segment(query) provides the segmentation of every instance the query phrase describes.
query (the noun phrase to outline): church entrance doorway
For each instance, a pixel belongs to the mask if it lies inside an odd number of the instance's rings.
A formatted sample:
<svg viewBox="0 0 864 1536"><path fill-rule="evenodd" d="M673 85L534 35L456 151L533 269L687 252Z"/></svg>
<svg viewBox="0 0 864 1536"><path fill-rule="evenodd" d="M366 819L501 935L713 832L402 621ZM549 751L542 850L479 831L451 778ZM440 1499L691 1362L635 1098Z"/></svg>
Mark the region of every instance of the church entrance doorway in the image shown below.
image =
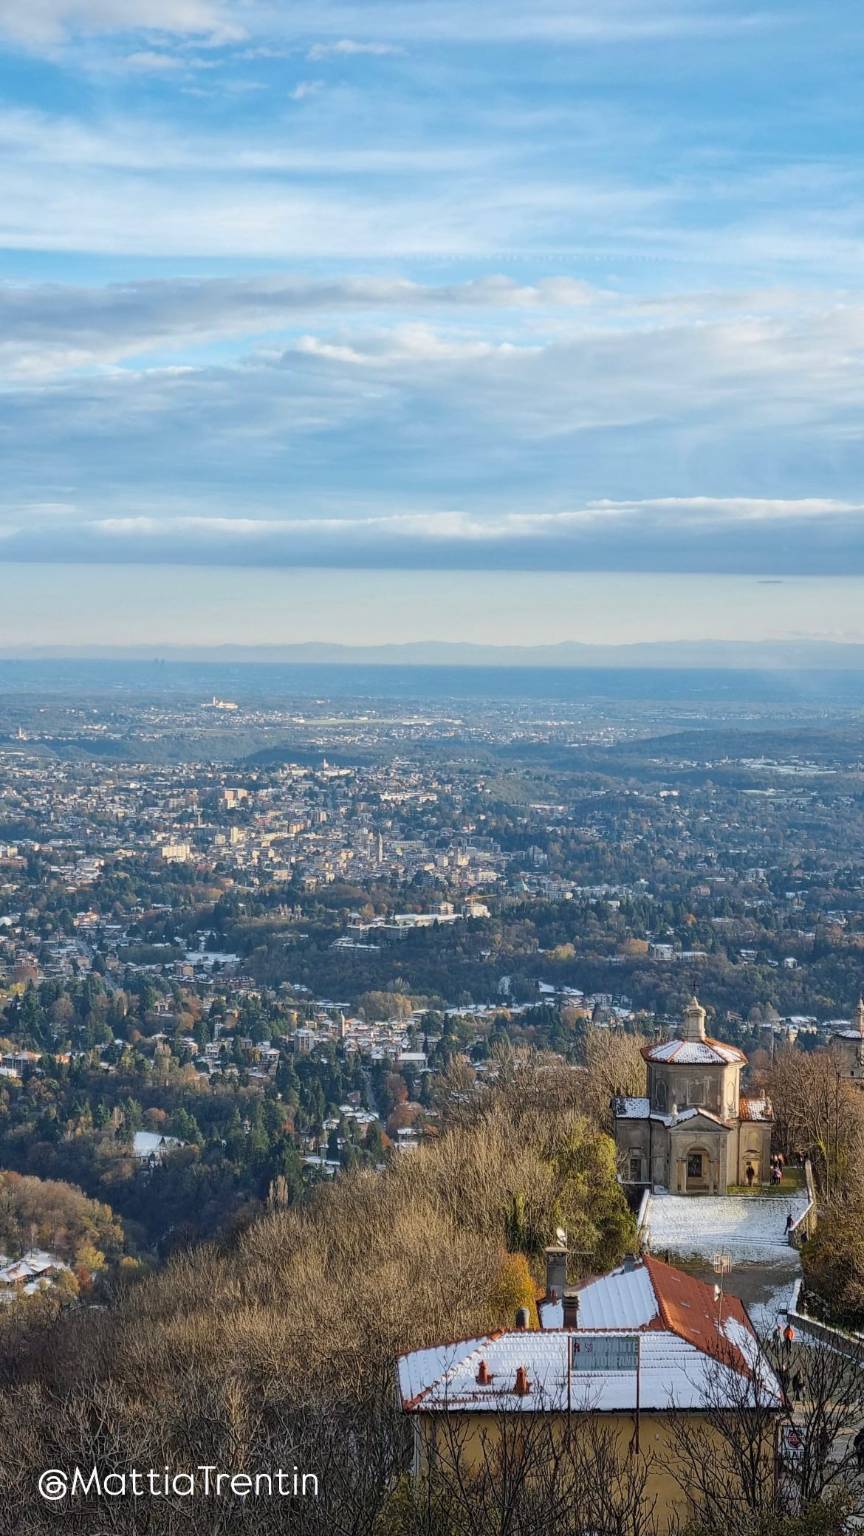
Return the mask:
<svg viewBox="0 0 864 1536"><path fill-rule="evenodd" d="M707 1191L709 1187L710 1160L708 1153L703 1149L695 1148L689 1150L686 1157L686 1186L687 1192Z"/></svg>

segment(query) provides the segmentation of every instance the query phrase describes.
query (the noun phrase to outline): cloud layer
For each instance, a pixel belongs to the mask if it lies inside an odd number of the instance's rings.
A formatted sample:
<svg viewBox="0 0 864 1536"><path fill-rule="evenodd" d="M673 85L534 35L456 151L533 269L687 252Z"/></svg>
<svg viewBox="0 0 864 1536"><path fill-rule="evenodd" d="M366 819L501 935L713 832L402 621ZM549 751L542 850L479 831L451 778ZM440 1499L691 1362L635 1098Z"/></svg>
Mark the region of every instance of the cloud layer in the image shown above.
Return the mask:
<svg viewBox="0 0 864 1536"><path fill-rule="evenodd" d="M344 0L298 0L290 6L264 0L123 0L34 0L23 6L16 0L0 0L0 28L13 39L41 48L67 36L151 31L198 37L204 34L221 43L253 36L283 39L319 33L333 40L315 46L334 54L391 54L395 45L367 36L368 28L385 37L418 40L496 41L529 39L547 42L616 41L686 35L716 35L758 24L760 13L724 16L708 4L669 0L606 0L602 6L595 0L537 0L530 8L505 0L477 0L469 7L456 0L424 0L422 7L407 0L376 0L375 5Z"/></svg>
<svg viewBox="0 0 864 1536"><path fill-rule="evenodd" d="M157 282L87 290L45 286L0 291L7 379L0 437L7 473L0 499L0 546L6 558L461 567L795 571L864 569L862 507L850 490L862 468L864 304L779 293L689 296L660 304L551 277L528 285L493 277L443 285L363 278L325 283L282 278Z"/></svg>
<svg viewBox="0 0 864 1536"><path fill-rule="evenodd" d="M233 517L129 515L117 518L84 518L67 508L31 508L27 524L4 527L2 549L5 560L123 564L127 563L371 569L574 571L686 571L740 574L864 575L864 506L808 500L781 503L738 499L683 498L640 502L587 504L564 512L504 514L497 517L472 517L452 510L331 517ZM809 554L802 572L802 551Z"/></svg>
<svg viewBox="0 0 864 1536"><path fill-rule="evenodd" d="M525 569L862 571L864 178L850 20L820 26L809 0L785 0L781 12L739 0L475 0L298 0L35 0L27 6L0 0L5 94L0 112L0 550L7 560Z"/></svg>

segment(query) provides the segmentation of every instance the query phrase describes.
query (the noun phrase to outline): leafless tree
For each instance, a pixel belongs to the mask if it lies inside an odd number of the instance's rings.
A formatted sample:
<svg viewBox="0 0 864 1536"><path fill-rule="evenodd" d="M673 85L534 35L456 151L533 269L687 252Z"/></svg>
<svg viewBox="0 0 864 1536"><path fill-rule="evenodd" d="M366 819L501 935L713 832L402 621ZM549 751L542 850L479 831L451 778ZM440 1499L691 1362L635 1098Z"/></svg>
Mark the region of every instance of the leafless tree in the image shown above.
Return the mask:
<svg viewBox="0 0 864 1536"><path fill-rule="evenodd" d="M864 1108L859 1091L842 1076L839 1063L831 1050L806 1053L790 1049L778 1053L770 1077L770 1090L778 1134L787 1154L800 1153L810 1157L821 1193L828 1198L847 1189L856 1178L864 1145Z"/></svg>
<svg viewBox="0 0 864 1536"><path fill-rule="evenodd" d="M672 1473L692 1501L700 1530L731 1536L751 1536L761 1522L780 1515L802 1515L818 1501L838 1495L848 1510L864 1511L861 1480L858 1472L855 1436L864 1421L864 1351L848 1357L820 1340L795 1344L774 1336L764 1341L758 1354L750 1351L752 1370L748 1375L734 1368L733 1346L719 1350L704 1374L705 1410L698 1416L682 1415L676 1435Z"/></svg>
<svg viewBox="0 0 864 1536"><path fill-rule="evenodd" d="M444 1411L424 1427L423 1471L411 1499L411 1522L403 1529L424 1536L456 1531L468 1536L599 1536L655 1536L657 1503L649 1488L653 1459L620 1440L614 1428L594 1412L568 1414L551 1401L547 1411L535 1407L519 1414L505 1409L488 1411L479 1430L467 1431L462 1414Z"/></svg>

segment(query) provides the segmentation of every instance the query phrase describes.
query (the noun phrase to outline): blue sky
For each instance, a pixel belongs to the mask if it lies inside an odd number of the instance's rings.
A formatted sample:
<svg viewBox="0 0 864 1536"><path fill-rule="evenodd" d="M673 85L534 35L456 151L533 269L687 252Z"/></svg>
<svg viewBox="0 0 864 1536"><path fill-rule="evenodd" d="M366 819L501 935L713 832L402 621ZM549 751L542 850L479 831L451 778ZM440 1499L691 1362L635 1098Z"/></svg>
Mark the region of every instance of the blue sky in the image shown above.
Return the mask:
<svg viewBox="0 0 864 1536"><path fill-rule="evenodd" d="M415 639L455 624L449 573L471 575L489 610L488 639L507 635L493 614L494 573L529 582L540 573L623 572L634 578L790 578L787 632L831 632L831 579L864 574L864 304L860 295L864 232L860 67L864 21L852 3L643 0L377 0L270 4L237 0L0 0L0 447L0 548L34 596L27 636L38 641L63 615L47 566L133 593L151 567L184 568L188 626L206 609L226 567L249 595L262 571L297 572L324 604L336 569L357 571L358 617L341 638L364 638L362 595L395 571L408 588L437 571L439 603L422 602ZM806 616L791 595L802 576L820 583ZM87 636L80 608L68 605L69 639ZM156 615L155 637L179 636L178 619ZM40 566L52 623L39 629ZM673 622L661 612L646 622L649 639ZM722 603L703 620L719 634Z"/></svg>

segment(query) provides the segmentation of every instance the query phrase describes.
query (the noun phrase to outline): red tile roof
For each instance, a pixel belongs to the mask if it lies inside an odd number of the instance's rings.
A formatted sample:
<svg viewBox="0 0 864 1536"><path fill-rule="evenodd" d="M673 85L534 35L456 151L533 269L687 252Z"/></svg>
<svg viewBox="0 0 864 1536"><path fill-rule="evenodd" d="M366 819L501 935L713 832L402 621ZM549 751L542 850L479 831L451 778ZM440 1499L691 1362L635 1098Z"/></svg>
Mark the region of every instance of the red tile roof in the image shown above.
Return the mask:
<svg viewBox="0 0 864 1536"><path fill-rule="evenodd" d="M715 1300L713 1285L698 1279L647 1254L644 1259L659 1306L659 1316L648 1325L651 1330L667 1329L708 1355L720 1355L744 1374L751 1375L750 1366L742 1353L718 1327L733 1319L755 1338L754 1330L743 1303L734 1295L724 1295L720 1301Z"/></svg>

